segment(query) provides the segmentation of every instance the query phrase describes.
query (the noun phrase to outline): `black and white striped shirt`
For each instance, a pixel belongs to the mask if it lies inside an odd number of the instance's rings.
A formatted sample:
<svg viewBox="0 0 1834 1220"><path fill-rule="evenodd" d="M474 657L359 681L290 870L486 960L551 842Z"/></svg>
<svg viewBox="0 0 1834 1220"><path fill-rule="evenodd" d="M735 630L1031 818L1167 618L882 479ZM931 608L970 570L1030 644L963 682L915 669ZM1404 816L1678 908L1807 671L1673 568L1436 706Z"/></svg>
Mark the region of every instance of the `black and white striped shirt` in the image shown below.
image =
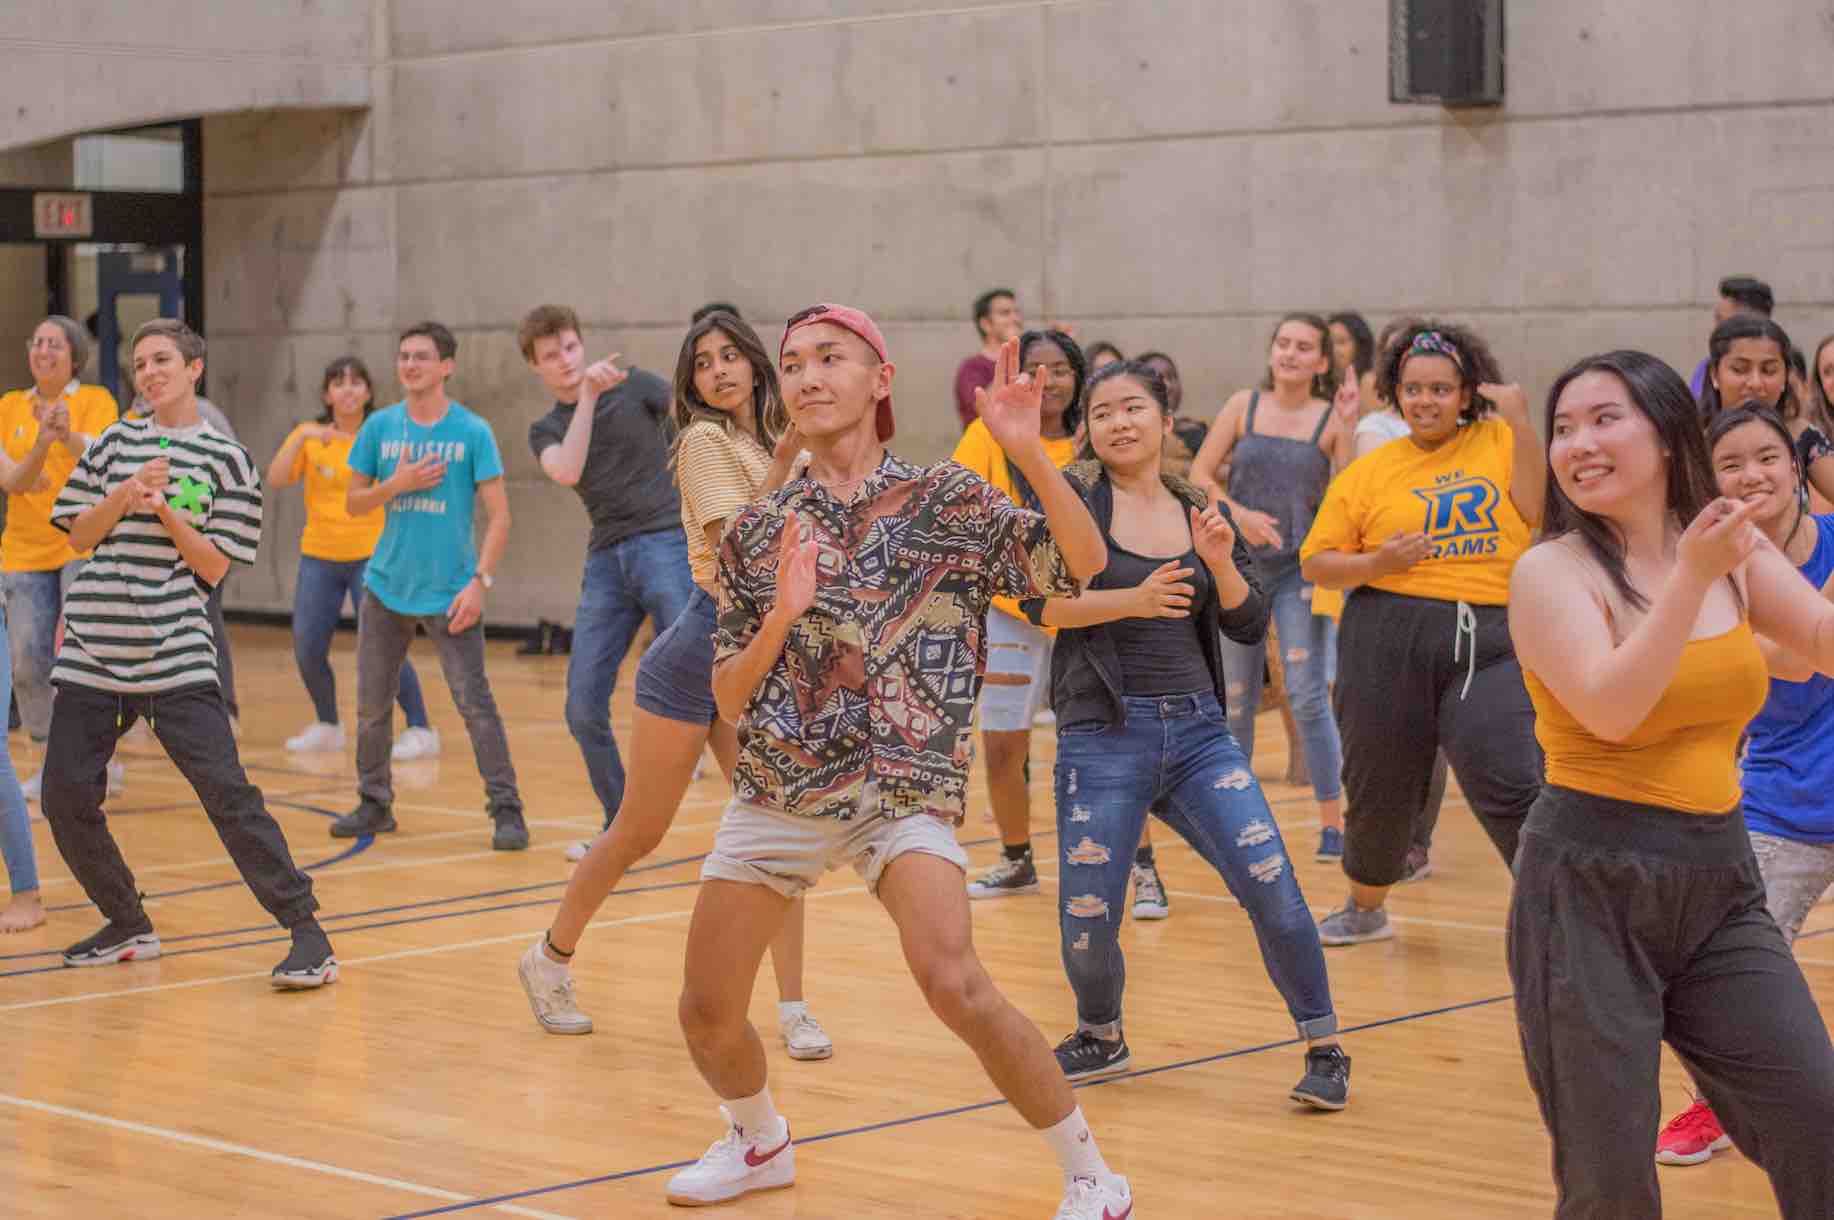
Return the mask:
<svg viewBox="0 0 1834 1220"><path fill-rule="evenodd" d="M175 543L155 515L126 514L96 548L73 582L64 603L65 634L51 680L120 693L156 692L217 682L216 653L205 606L210 587L185 564ZM164 455L169 460L171 479L164 492L169 503L233 562L247 564L255 559L261 529L262 489L248 451L204 422L184 429L165 429L150 418L131 418L112 425L91 444L61 492L51 513L51 523L67 532L81 513L98 504L149 461Z"/></svg>

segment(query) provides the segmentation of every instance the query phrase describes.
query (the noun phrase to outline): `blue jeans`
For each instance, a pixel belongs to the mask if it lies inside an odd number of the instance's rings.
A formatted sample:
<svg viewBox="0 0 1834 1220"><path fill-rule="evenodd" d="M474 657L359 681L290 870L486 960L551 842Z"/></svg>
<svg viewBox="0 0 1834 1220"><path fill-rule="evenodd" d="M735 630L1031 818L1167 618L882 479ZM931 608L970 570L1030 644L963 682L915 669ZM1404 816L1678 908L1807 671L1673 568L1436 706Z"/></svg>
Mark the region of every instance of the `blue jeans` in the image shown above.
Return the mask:
<svg viewBox="0 0 1834 1220"><path fill-rule="evenodd" d="M1342 795L1342 744L1331 708L1329 687L1336 643L1335 625L1328 617L1312 614L1312 589L1295 566L1279 572L1263 571L1270 577L1267 590L1281 653L1287 698L1300 734L1316 800L1334 800ZM1255 720L1263 685L1265 645L1246 646L1224 638L1222 648L1230 730L1250 761L1254 754Z"/></svg>
<svg viewBox="0 0 1834 1220"><path fill-rule="evenodd" d="M567 676L566 722L581 750L593 789L602 806L607 827L622 801L626 775L611 728L610 704L619 670L645 617L652 619L658 634L670 627L687 606L694 590L685 535L679 528L640 534L587 554Z"/></svg>
<svg viewBox="0 0 1834 1220"><path fill-rule="evenodd" d="M292 625L296 664L314 705L317 722L339 724L334 673L328 660L331 642L347 599L354 614L360 615L365 593L363 579L368 560L337 562L301 555L296 585ZM397 699L409 727L427 728L429 721L420 682L411 662L403 662Z"/></svg>
<svg viewBox="0 0 1834 1220"><path fill-rule="evenodd" d="M25 797L7 750L0 748L0 855L4 860L11 891L14 895L39 890L34 846ZM12 673L5 618L0 617L0 705L7 701L12 685Z"/></svg>
<svg viewBox="0 0 1834 1220"><path fill-rule="evenodd" d="M49 734L53 694L50 677L55 661L56 630L64 595L83 562L79 560L59 568L42 571L7 572L0 575L0 590L4 591L9 637L10 661L22 723L34 741L44 742Z"/></svg>
<svg viewBox="0 0 1834 1220"><path fill-rule="evenodd" d="M1060 725L1055 779L1060 853L1060 951L1083 1025L1101 1025L1121 1020L1125 967L1118 939L1134 854L1149 806L1204 857L1247 911L1255 931L1265 967L1303 1037L1314 1040L1337 1031L1322 945L1269 805L1226 725L1223 709L1211 692L1124 700L1125 722L1086 721Z"/></svg>

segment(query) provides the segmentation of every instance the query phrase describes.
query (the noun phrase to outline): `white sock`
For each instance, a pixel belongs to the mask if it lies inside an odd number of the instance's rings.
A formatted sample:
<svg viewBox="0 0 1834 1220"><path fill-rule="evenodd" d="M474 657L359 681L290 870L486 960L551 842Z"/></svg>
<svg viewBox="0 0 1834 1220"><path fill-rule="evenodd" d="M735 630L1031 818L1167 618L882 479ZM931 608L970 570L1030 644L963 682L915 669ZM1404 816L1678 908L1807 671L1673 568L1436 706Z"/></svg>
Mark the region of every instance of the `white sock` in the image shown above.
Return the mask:
<svg viewBox="0 0 1834 1220"><path fill-rule="evenodd" d="M1099 1180L1112 1174L1102 1157L1079 1105L1063 1120L1041 1132L1056 1156L1067 1178L1081 1177Z"/></svg>
<svg viewBox="0 0 1834 1220"><path fill-rule="evenodd" d="M782 1131L782 1117L777 1111L767 1086L756 1094L745 1098L725 1100L724 1104L733 1121L745 1134L768 1139L777 1137Z"/></svg>
<svg viewBox="0 0 1834 1220"><path fill-rule="evenodd" d="M1102 1024L1093 1024L1079 1021L1079 1029L1092 1035L1104 1041L1114 1041L1122 1037L1121 1022L1118 1020Z"/></svg>
<svg viewBox="0 0 1834 1220"><path fill-rule="evenodd" d="M778 1001L778 1017L780 1026L806 1015L808 1006L806 1001Z"/></svg>
<svg viewBox="0 0 1834 1220"><path fill-rule="evenodd" d="M555 961L548 951L549 943L545 935L535 956L543 969L549 973L567 974L570 970L570 961L562 962Z"/></svg>

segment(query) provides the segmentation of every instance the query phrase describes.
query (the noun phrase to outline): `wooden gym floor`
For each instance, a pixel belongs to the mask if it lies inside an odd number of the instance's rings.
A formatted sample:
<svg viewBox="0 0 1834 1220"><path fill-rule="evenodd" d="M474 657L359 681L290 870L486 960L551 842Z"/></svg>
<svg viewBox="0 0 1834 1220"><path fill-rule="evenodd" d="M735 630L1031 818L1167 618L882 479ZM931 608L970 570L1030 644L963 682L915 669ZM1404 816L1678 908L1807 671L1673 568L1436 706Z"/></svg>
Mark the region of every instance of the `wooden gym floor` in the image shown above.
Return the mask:
<svg viewBox="0 0 1834 1220"><path fill-rule="evenodd" d="M713 1101L689 1063L674 1019L681 955L698 874L723 802L718 778L697 782L664 846L606 905L576 964L581 1000L599 1030L585 1039L545 1036L533 1022L514 974L517 956L545 925L568 872L562 848L598 824L580 759L562 720L565 658L518 658L509 644L491 646L491 674L513 746L535 842L526 854L492 853L470 749L428 648L416 648L445 757L397 767L399 832L367 846L328 838L328 815L353 805L352 756L289 756L280 744L310 716L284 628L235 627L245 761L315 881L344 970L323 993L276 995L265 981L285 942L239 882L191 793L154 744L127 744L128 788L110 813L167 949L161 961L81 971L59 969L54 951L98 925L39 821L35 826L49 925L0 942L0 1210L10 1217L665 1217L664 1178L721 1133ZM1290 1023L1263 971L1246 918L1192 851L1163 828L1156 838L1174 909L1170 921L1126 928L1131 1074L1078 1092L1110 1162L1133 1179L1142 1220L1216 1216L1354 1219L1549 1216L1548 1145L1521 1067L1502 952L1507 876L1459 799L1442 818L1431 880L1395 891L1396 941L1326 952L1354 1069L1351 1109L1335 1116L1302 1111L1285 1097L1301 1066ZM830 1062L792 1063L774 1039L774 985L766 968L752 1010L771 1050L772 1086L799 1139L798 1187L731 1205L728 1214L759 1219L930 1216L1043 1219L1056 1207L1060 1179L1050 1156L929 1012L906 976L891 925L850 872L832 873L810 902L807 994L837 1045ZM996 979L1054 1043L1072 1027L1074 1006L1059 965L1053 881L1042 896L976 905L977 945ZM1702 1167L1660 1170L1670 1220L1775 1216L1766 1180L1735 1152ZM1308 794L1268 784L1309 900L1320 913L1343 898L1342 876L1310 859L1317 829ZM1823 1003L1834 1001L1834 907L1814 913L1798 957ZM1039 731L1033 771L1041 871L1052 873L1050 732ZM963 837L978 869L996 853L978 781ZM1263 777L1285 773L1277 717L1261 722ZM339 636L335 657L347 725L354 692L352 637ZM1685 1104L1680 1071L1666 1058L1664 1116ZM625 669L614 719L627 745L632 668ZM16 734L13 757L25 774L37 760Z"/></svg>

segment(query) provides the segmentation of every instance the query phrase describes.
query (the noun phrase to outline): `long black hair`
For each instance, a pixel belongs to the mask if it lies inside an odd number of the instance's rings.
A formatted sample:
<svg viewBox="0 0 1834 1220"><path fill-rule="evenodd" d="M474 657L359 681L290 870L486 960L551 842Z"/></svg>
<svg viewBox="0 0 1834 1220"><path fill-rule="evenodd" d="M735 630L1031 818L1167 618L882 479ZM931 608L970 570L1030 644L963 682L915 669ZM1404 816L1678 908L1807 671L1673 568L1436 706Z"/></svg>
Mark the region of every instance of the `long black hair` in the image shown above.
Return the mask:
<svg viewBox="0 0 1834 1220"><path fill-rule="evenodd" d="M1356 377L1372 371L1376 355L1375 337L1367 321L1360 313L1353 311L1342 311L1330 315L1326 320L1329 325L1342 325L1353 340L1352 366Z"/></svg>
<svg viewBox="0 0 1834 1220"><path fill-rule="evenodd" d="M1548 390L1543 434L1553 441L1555 412L1562 394L1577 378L1596 371L1613 375L1626 386L1630 405L1648 420L1669 463L1664 500L1670 517L1684 528L1719 496L1706 441L1690 388L1666 362L1641 351L1619 350L1583 358L1560 375ZM1547 479L1543 534L1550 539L1573 533L1597 562L1627 605L1638 610L1647 609L1648 599L1630 580L1625 560L1625 542L1616 527L1603 517L1580 510L1561 489L1557 478ZM1734 582L1732 589L1742 608L1743 601Z"/></svg>
<svg viewBox="0 0 1834 1220"><path fill-rule="evenodd" d="M1074 434L1082 419L1082 400L1084 387L1089 375L1085 353L1070 335L1058 329L1026 330L1020 338L1019 347L1020 361L1023 366L1025 353L1037 342L1049 342L1058 347L1071 367L1074 383L1070 401L1063 414L1063 425L1068 432Z"/></svg>
<svg viewBox="0 0 1834 1220"><path fill-rule="evenodd" d="M1758 423L1769 427L1777 433L1788 455L1795 480L1797 517L1784 541L1782 549L1786 550L1808 512L1809 493L1805 467L1800 450L1785 421L1776 411L1756 399L1748 399L1735 408L1717 413L1710 422L1706 434L1709 459L1722 439L1732 431L1748 423Z"/></svg>
<svg viewBox="0 0 1834 1220"><path fill-rule="evenodd" d="M680 434L696 421L706 420L730 431L733 426L732 416L705 403L694 384L695 354L700 339L717 330L732 341L753 368L752 405L758 441L768 453L788 427L787 409L782 397L774 362L753 328L736 314L716 309L691 324L681 345L673 382L673 418L678 446Z"/></svg>
<svg viewBox="0 0 1834 1220"><path fill-rule="evenodd" d="M1700 416L1709 422L1725 407L1714 379L1719 365L1736 341L1752 339L1768 340L1776 344L1785 369L1784 388L1774 408L1785 420L1793 419L1800 410L1787 374L1791 361L1793 345L1786 331L1770 318L1751 314L1737 314L1716 326L1709 339L1708 366L1704 377L1699 405Z"/></svg>
<svg viewBox="0 0 1834 1220"><path fill-rule="evenodd" d="M373 379L365 363L358 356L346 355L332 360L325 368L321 388L321 412L318 418L319 423L333 423L334 412L331 406L324 401L325 394L339 378L348 373L361 379L371 394L364 407L364 419L368 418L375 408Z"/></svg>

